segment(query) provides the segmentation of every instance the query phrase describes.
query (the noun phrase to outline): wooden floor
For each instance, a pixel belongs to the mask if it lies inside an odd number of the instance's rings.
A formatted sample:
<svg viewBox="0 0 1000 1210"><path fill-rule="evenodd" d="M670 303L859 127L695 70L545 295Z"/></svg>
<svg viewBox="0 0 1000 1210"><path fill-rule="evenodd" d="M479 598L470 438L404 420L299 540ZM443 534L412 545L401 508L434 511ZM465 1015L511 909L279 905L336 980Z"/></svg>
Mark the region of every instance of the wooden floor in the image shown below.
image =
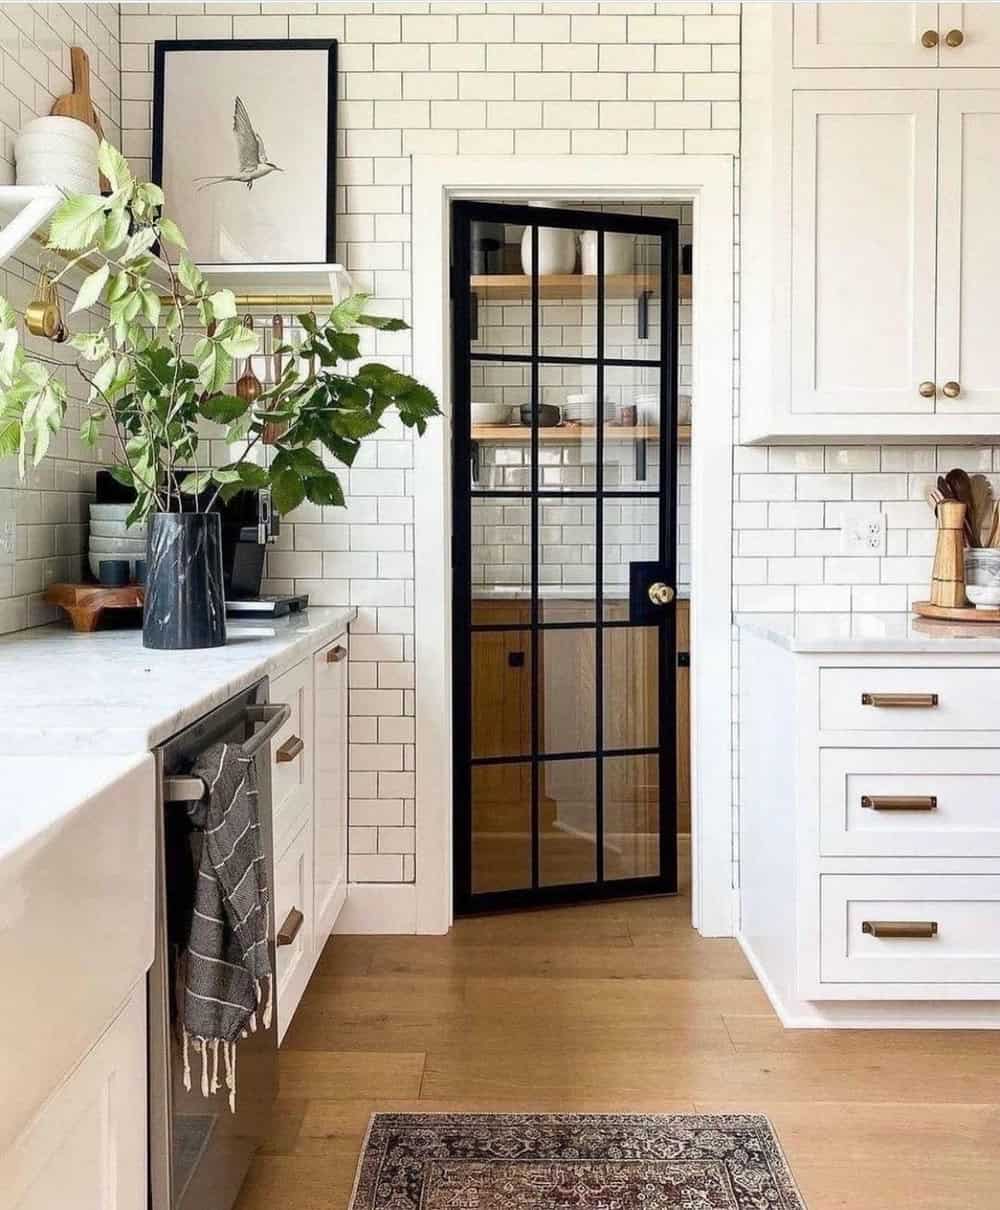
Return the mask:
<svg viewBox="0 0 1000 1210"><path fill-rule="evenodd" d="M686 896L461 920L447 938L337 938L329 944L281 1050L281 1097L274 1136L251 1170L237 1210L341 1210L347 1206L366 1123L372 1111L739 1111L767 1113L775 1126L809 1210L998 1210L1000 1201L1000 1039L990 1032L783 1031L734 941L701 939L691 930Z"/></svg>

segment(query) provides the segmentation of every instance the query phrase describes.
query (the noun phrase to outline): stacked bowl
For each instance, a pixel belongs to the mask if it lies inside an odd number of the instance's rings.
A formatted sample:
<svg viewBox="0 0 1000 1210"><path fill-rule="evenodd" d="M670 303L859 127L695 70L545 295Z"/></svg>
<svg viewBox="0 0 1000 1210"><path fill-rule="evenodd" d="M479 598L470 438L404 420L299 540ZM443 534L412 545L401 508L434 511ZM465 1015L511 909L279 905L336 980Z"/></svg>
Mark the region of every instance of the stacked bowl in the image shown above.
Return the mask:
<svg viewBox="0 0 1000 1210"><path fill-rule="evenodd" d="M100 564L107 560L124 560L128 562L131 579L136 580L136 563L146 559L146 521L130 526L126 521L133 506L129 504L90 504L89 566L92 573L96 579L101 580Z"/></svg>
<svg viewBox="0 0 1000 1210"><path fill-rule="evenodd" d="M28 122L16 139L14 151L17 185L54 186L72 193L100 194L98 163L98 136L92 128L77 119L59 116L44 116Z"/></svg>

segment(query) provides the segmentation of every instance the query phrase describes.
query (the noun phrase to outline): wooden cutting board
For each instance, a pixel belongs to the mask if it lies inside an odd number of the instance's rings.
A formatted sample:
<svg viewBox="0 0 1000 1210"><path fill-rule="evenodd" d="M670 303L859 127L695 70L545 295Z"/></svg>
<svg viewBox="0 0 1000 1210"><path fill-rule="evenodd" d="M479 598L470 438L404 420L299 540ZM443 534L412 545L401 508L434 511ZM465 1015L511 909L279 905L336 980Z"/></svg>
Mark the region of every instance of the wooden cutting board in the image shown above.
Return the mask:
<svg viewBox="0 0 1000 1210"><path fill-rule="evenodd" d="M90 94L90 68L89 57L83 48L75 46L70 49L71 60L73 91L58 98L55 102L51 111L51 115L66 117L81 121L95 131L99 139L103 139L104 134L101 122ZM100 181L102 193L110 193L110 185L102 174Z"/></svg>

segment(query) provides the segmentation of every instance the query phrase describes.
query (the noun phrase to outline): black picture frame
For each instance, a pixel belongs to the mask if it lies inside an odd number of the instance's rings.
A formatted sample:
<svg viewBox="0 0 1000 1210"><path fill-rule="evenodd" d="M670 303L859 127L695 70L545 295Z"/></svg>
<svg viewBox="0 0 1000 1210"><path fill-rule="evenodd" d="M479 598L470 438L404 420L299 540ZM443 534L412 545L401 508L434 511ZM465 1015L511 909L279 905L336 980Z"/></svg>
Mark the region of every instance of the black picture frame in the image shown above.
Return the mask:
<svg viewBox="0 0 1000 1210"><path fill-rule="evenodd" d="M311 264L332 263L336 261L337 61L338 43L336 39L210 39L206 40L157 40L154 44L154 77L152 139L152 181L163 187L164 120L166 103L165 88L167 56L174 52L203 52L208 53L290 51L325 51L327 55L326 85L327 96L326 167L325 177L326 205L325 257L323 261L303 259L294 263ZM272 262L256 260L252 263L290 263L287 257ZM169 212L171 199L168 195L165 203ZM237 265L242 262L234 261L225 264Z"/></svg>

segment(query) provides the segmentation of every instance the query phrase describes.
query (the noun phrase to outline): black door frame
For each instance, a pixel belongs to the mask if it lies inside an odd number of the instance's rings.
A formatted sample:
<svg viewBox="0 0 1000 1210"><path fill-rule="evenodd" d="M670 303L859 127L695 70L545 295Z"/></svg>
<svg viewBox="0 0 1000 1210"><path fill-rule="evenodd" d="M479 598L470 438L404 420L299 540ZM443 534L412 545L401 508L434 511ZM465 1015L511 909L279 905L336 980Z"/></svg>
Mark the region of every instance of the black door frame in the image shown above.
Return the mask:
<svg viewBox="0 0 1000 1210"><path fill-rule="evenodd" d="M654 621L659 631L659 745L649 748L608 750L607 756L658 755L660 790L659 833L660 872L657 876L604 880L603 764L596 759L596 881L552 886L539 886L539 765L548 760L601 758L603 750L603 630L619 626L651 625L648 614L640 622L603 620L603 501L607 499L657 499L660 513L657 575L676 587L677 373L679 240L676 219L476 201L455 201L451 203L453 466L452 483L453 651L454 910L458 914L677 892L676 771L676 605L658 609ZM604 424L595 424L595 489L569 493L538 487L538 425L532 424L530 490L473 490L470 411L472 362L594 366L596 374L596 401L603 400L604 366L656 367L659 371L659 442L660 482L657 494L608 490L603 487ZM507 627L532 633L532 752L529 757L472 757L472 662L471 508L474 497L524 497L532 507L532 587L530 624ZM653 359L604 357L605 307L604 240L597 241L597 340L595 357L544 355L539 351L538 225L544 217L544 226L650 235L661 240L659 357ZM511 354L472 352L471 229L473 221L532 226L531 351ZM474 765L531 762L531 888L473 893L471 883L471 776ZM538 633L561 628L595 630L596 747L591 751L551 756L538 752ZM538 604L538 501L544 499L593 499L595 503L597 593L594 622L540 622ZM531 404L537 416L539 375L532 373Z"/></svg>

